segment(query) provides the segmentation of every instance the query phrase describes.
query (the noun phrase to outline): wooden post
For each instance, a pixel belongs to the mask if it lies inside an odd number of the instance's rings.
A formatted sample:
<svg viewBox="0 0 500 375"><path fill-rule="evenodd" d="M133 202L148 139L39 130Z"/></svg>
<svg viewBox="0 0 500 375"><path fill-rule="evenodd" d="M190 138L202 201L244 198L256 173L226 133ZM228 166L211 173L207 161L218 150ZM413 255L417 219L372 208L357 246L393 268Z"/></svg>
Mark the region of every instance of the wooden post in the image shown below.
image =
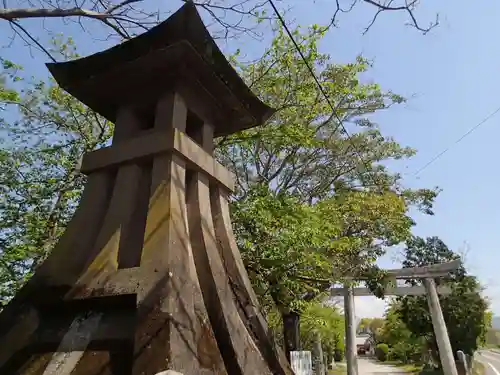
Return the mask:
<svg viewBox="0 0 500 375"><path fill-rule="evenodd" d="M347 373L349 375L358 375L357 356L357 351L355 342L356 338L355 313L354 308L354 298L353 289L350 284L345 284L344 289L344 315L345 319L346 351Z"/></svg>
<svg viewBox="0 0 500 375"><path fill-rule="evenodd" d="M464 375L468 375L470 374L469 367L466 354L463 351L459 350L457 352L457 356L460 366L462 366L461 370L457 368L459 375L461 374Z"/></svg>
<svg viewBox="0 0 500 375"><path fill-rule="evenodd" d="M452 349L447 330L446 324L444 320L434 279L427 278L423 280L427 295L427 299L433 326L439 351L440 359L444 375L458 375L455 363Z"/></svg>
<svg viewBox="0 0 500 375"><path fill-rule="evenodd" d="M439 302L438 294L450 294L452 289L444 285L437 288L434 283L433 278L444 276L459 268L461 264L460 260L456 260L438 264L433 264L420 267L386 270L386 273L393 279L424 279L424 286L402 287L388 287L385 291L385 295L420 295L427 294L427 298L431 312L434 327L438 341L441 358L445 371L445 375L457 375L456 368L446 327ZM357 375L358 370L357 363L357 352L355 343L356 331L354 313L354 296L367 296L372 294L369 288L361 287L353 289L346 283L344 287L334 288L331 289L331 297L344 295L344 302L346 341L346 358L348 375Z"/></svg>

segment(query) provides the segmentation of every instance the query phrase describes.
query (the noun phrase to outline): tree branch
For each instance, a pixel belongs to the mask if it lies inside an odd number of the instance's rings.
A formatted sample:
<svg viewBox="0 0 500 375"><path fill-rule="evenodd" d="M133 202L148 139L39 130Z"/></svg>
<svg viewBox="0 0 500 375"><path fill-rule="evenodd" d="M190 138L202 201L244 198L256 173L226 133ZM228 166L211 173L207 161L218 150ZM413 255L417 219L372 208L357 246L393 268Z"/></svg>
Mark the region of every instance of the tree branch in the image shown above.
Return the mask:
<svg viewBox="0 0 500 375"><path fill-rule="evenodd" d="M418 3L418 0L404 0L404 5L393 5L394 0L387 0L384 2L372 0L362 0L362 1L377 8L377 11L369 25L364 30L363 34L366 34L375 22L379 14L386 11L393 12L398 12L402 11L407 13L411 20L410 25L424 34L428 33L428 32L439 24L439 14L436 15L435 21L431 22L428 27L422 27L417 20L414 11Z"/></svg>
<svg viewBox="0 0 500 375"><path fill-rule="evenodd" d="M37 18L55 18L78 17L83 17L97 19L102 21L106 19L116 17L110 12L99 12L81 8L75 8L77 7L68 9L56 8L51 9L35 8L0 9L0 19L11 21L20 19ZM135 0L131 1L129 0L128 3L136 1L143 1L141 0Z"/></svg>

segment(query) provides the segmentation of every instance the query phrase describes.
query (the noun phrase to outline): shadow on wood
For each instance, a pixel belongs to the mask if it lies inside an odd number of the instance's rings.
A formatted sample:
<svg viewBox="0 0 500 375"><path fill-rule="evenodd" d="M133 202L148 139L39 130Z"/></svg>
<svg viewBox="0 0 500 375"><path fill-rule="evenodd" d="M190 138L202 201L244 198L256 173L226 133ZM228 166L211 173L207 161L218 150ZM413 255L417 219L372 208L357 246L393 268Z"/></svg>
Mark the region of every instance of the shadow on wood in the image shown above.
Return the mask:
<svg viewBox="0 0 500 375"><path fill-rule="evenodd" d="M116 124L112 146L86 154L81 168L89 177L79 207L65 233L49 257L0 315L0 373L26 375L154 375L170 369L186 375L293 374L286 359L270 337L233 236L229 214L228 198L233 186L233 175L213 159L213 138L260 125L274 112L254 96L224 57L208 33L193 5L189 2L168 20L143 35L103 52L75 61L47 65L61 86L88 106Z"/></svg>

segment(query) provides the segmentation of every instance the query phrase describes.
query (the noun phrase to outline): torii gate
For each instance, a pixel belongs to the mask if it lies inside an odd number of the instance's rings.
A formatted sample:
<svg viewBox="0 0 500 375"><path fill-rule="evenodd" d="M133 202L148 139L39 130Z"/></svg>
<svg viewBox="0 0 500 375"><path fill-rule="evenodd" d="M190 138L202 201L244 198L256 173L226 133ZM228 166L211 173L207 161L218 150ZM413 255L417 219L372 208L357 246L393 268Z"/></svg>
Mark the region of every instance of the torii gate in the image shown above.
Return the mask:
<svg viewBox="0 0 500 375"><path fill-rule="evenodd" d="M60 86L116 125L112 145L84 155L81 171L89 176L80 205L66 231L48 258L30 280L0 314L0 375L153 375L170 369L186 375L293 375L285 357L270 338L232 233L228 203L235 177L213 158L214 137L227 135L262 124L275 111L255 97L226 59L206 29L192 2L188 3L163 23L139 36L103 52L78 60L47 65Z"/></svg>
<svg viewBox="0 0 500 375"><path fill-rule="evenodd" d="M439 294L451 294L451 288L444 286L437 287L433 279L445 276L451 272L458 269L461 265L461 260L456 260L449 262L421 267L386 270L389 279L422 279L424 286L400 287L402 286L391 287L387 287L385 291L385 296L420 295L426 295L439 351L441 364L445 375L457 375L457 370L449 337L439 301ZM358 375L357 358L357 352L355 343L356 331L354 305L354 296L368 296L372 294L368 288L353 288L347 284L343 287L331 288L331 296L344 296L344 311L346 331L346 356L348 375Z"/></svg>

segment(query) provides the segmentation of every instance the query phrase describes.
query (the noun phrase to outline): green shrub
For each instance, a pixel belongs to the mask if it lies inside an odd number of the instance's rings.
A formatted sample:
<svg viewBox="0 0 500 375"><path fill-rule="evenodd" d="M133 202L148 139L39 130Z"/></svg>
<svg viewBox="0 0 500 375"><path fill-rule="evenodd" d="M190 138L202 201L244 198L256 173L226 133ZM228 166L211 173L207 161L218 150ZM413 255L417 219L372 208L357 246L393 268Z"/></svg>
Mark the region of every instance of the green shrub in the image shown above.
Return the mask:
<svg viewBox="0 0 500 375"><path fill-rule="evenodd" d="M388 345L383 343L381 343L376 346L375 354L377 359L382 362L386 361L388 359L388 355L389 349Z"/></svg>
<svg viewBox="0 0 500 375"><path fill-rule="evenodd" d="M335 349L334 351L334 355L333 355L335 363L336 362L341 362L344 358L344 350L340 349Z"/></svg>
<svg viewBox="0 0 500 375"><path fill-rule="evenodd" d="M486 374L486 370L485 365L480 362L477 361L473 361L472 365L472 369L471 371L472 375L482 375Z"/></svg>

